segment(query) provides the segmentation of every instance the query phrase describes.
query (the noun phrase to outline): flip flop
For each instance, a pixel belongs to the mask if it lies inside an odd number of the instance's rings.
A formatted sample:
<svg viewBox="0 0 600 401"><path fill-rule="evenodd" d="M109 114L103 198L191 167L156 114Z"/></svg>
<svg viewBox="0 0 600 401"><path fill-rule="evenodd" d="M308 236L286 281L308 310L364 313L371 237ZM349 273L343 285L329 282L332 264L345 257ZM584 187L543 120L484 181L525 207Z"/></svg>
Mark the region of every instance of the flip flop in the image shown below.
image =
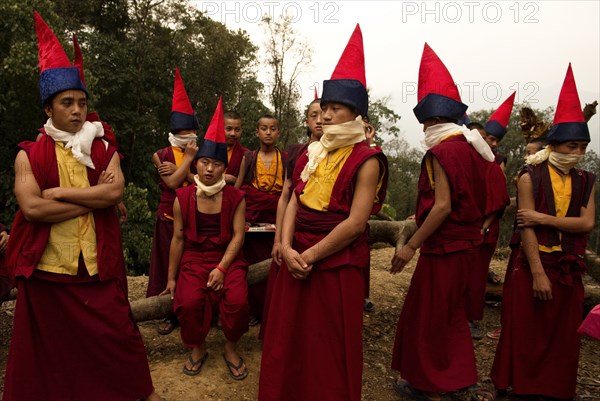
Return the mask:
<svg viewBox="0 0 600 401"><path fill-rule="evenodd" d="M192 364L191 369L188 369L184 364L183 369L183 373L189 376L194 376L199 374L202 367L208 356L208 352L204 352L206 353L200 358L196 361L194 361L191 354L190 354L188 359L191 364ZM196 366L200 366L197 370L193 370Z"/></svg>
<svg viewBox="0 0 600 401"><path fill-rule="evenodd" d="M166 318L160 322L158 328L157 326L157 330L158 334L163 335L167 335L174 331L174 329L178 326L177 322L171 319L167 318ZM160 326L165 325L164 328Z"/></svg>
<svg viewBox="0 0 600 401"><path fill-rule="evenodd" d="M425 393L412 387L406 380L401 379L400 381L393 381L393 388L396 393L403 397L405 397L415 401L436 401L438 400L429 396ZM443 399L443 396L440 395L439 401Z"/></svg>
<svg viewBox="0 0 600 401"><path fill-rule="evenodd" d="M469 390L470 396L470 401L495 401L498 395L498 393L493 383L490 378L485 378L482 382L478 384Z"/></svg>
<svg viewBox="0 0 600 401"><path fill-rule="evenodd" d="M248 369L246 366L246 370L238 375L240 376L235 376L232 370L232 368L239 371L242 366L244 365L244 361L242 357L240 355L240 360L238 365L237 366L228 360L227 359L223 353L223 358L225 362L230 376L235 380L236 380L240 381L245 379L248 375Z"/></svg>

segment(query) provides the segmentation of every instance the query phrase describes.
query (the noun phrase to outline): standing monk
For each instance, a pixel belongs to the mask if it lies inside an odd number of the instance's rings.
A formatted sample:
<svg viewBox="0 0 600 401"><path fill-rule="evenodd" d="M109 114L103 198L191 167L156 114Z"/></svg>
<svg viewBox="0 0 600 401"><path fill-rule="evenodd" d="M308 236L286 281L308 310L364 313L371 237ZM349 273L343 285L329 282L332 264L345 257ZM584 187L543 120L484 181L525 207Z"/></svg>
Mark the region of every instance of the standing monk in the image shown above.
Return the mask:
<svg viewBox="0 0 600 401"><path fill-rule="evenodd" d="M235 185L238 175L239 175L241 163L244 155L248 150L239 143L242 132L242 122L241 115L234 111L226 111L224 115L225 134L227 146L228 165L225 174L226 184Z"/></svg>
<svg viewBox="0 0 600 401"><path fill-rule="evenodd" d="M414 110L417 120L424 125L426 153L422 162L416 213L418 229L408 242L392 258L392 274L400 273L420 247L420 254L398 323L392 359L392 368L399 371L401 376L394 384L395 392L411 399L441 399L440 393L453 391L475 384L477 380L475 357L465 307L467 289L469 278L477 268L478 248L482 243L485 218L505 206L509 201L503 173L494 160L493 153L478 131L455 124L464 116L467 106L462 103L456 86L446 67L431 48L425 43L419 74L418 103Z"/></svg>
<svg viewBox="0 0 600 401"><path fill-rule="evenodd" d="M537 395L559 399L574 399L576 390L580 337L577 331L582 319L584 290L581 277L585 270L584 258L588 234L594 227L595 206L594 199L595 174L575 168L583 156L590 141L590 134L583 115L572 70L569 65L557 105L553 126L547 136L548 146L527 159L527 165L521 170L518 182L517 213L517 229L513 239L518 245L512 252L509 269L510 279L505 281L503 297L501 337L496 352L491 377L497 389L505 390L511 385L515 394Z"/></svg>
<svg viewBox="0 0 600 401"><path fill-rule="evenodd" d="M283 263L277 276L269 311L269 321L264 340L258 398L262 401L287 400L338 400L361 401L363 359L362 348L362 310L365 284L363 271L369 264L368 221L370 215L380 209L385 196L387 180L387 161L382 152L366 145L362 116L367 114L368 101L361 30L358 24L330 80L325 81L321 101L323 124L323 134L320 140L309 145L307 163L285 213L282 235Z"/></svg>
<svg viewBox="0 0 600 401"><path fill-rule="evenodd" d="M197 138L196 132L200 127L190 102L181 77L178 68L175 71L175 77L170 124L171 133L168 135L171 146L158 150L152 158L160 177L159 186L161 190L161 195L156 217L152 248L147 297L158 295L163 291L167 284L169 260L169 247L173 234L173 203L176 196L175 189L192 184L194 170L193 161L198 149L196 144ZM170 334L178 324L175 315L170 315L159 324L158 333L165 335Z"/></svg>
<svg viewBox="0 0 600 401"><path fill-rule="evenodd" d="M10 275L16 280L18 292L3 395L4 400L109 400L160 399L153 390L147 359L141 336L133 320L127 296L125 269L119 224L115 206L123 197L124 181L116 149L102 138L104 134L102 124L86 122L88 91L80 79L77 67L72 67L58 40L39 15L35 13L40 65L40 92L44 111L48 118L43 130L45 135L36 142L22 142L15 163L15 193L20 209L15 217L8 246L7 263Z"/></svg>

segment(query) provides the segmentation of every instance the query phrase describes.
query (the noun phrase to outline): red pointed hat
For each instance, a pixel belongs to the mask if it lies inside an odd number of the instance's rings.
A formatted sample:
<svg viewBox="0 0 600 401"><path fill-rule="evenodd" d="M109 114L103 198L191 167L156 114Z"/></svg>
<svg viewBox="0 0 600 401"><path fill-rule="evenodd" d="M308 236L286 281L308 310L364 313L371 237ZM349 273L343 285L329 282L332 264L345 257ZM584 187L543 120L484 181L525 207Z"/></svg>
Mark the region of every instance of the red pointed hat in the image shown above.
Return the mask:
<svg viewBox="0 0 600 401"><path fill-rule="evenodd" d="M343 79L351 79L360 81L365 88L367 87L366 81L364 53L362 33L359 24L357 24L334 70L330 79L332 80Z"/></svg>
<svg viewBox="0 0 600 401"><path fill-rule="evenodd" d="M79 70L80 77L81 81L85 84L84 74L83 67L83 57L82 52L75 34L73 34L72 37L74 52L74 58L73 65L77 67Z"/></svg>
<svg viewBox="0 0 600 401"><path fill-rule="evenodd" d="M335 68L330 80L323 81L323 90L321 100L322 103L333 102L344 104L354 109L362 116L367 116L368 112L368 96L366 85L365 63L362 34L359 24L357 24Z"/></svg>
<svg viewBox="0 0 600 401"><path fill-rule="evenodd" d="M319 99L318 94L317 87L315 83L314 90L314 100L315 100Z"/></svg>
<svg viewBox="0 0 600 401"><path fill-rule="evenodd" d="M425 42L419 70L418 93L418 104L413 110L418 120L422 123L426 120L433 117L442 117L460 121L465 114L467 106L462 103L459 91L449 71L441 60L429 45Z"/></svg>
<svg viewBox="0 0 600 401"><path fill-rule="evenodd" d="M222 103L222 95L219 100L213 116L204 138L202 145L196 155L196 159L202 157L208 157L222 161L226 166L228 165L227 146L225 137L224 118Z"/></svg>
<svg viewBox="0 0 600 401"><path fill-rule="evenodd" d="M496 137L499 141L503 138L507 131L507 128L512 111L516 94L516 90L507 98L489 118L485 125L485 130L487 134Z"/></svg>
<svg viewBox="0 0 600 401"><path fill-rule="evenodd" d="M549 142L557 143L574 140L579 140L590 141L589 130L583 114L571 64L570 62L567 71L559 97L552 128L549 133L547 138Z"/></svg>
<svg viewBox="0 0 600 401"><path fill-rule="evenodd" d="M172 133L182 130L199 130L199 125L190 101L182 79L178 68L176 68L175 72L173 96L172 101L172 110L170 120L170 128Z"/></svg>
<svg viewBox="0 0 600 401"><path fill-rule="evenodd" d="M46 23L38 13L34 10L34 16L38 45L38 58L40 70L39 84L40 88L40 94L43 104L50 100L54 95L60 92L71 89L82 90L88 95L87 90L79 75L79 69L72 65L62 46L55 35Z"/></svg>

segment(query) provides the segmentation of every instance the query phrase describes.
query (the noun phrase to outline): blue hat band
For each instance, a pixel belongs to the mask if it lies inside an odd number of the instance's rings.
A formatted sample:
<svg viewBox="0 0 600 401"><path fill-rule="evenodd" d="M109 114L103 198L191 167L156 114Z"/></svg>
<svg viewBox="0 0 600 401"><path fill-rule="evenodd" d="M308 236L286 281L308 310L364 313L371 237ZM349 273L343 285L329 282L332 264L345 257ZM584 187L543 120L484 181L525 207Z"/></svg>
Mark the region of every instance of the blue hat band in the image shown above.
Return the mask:
<svg viewBox="0 0 600 401"><path fill-rule="evenodd" d="M86 87L80 79L79 70L77 67L67 67L65 68L54 68L45 70L40 74L39 81L40 97L41 95L42 104L46 104L49 99L56 94L66 90L79 90L84 91L87 97L89 95Z"/></svg>
<svg viewBox="0 0 600 401"><path fill-rule="evenodd" d="M498 121L494 120L487 121L484 128L487 134L495 137L499 140L501 140L505 135L507 131Z"/></svg>
<svg viewBox="0 0 600 401"><path fill-rule="evenodd" d="M361 116L367 116L368 112L368 96L367 91L360 81L348 79L338 79L334 80L325 80L323 83L323 92L321 98L321 104L332 102L344 104L358 111Z"/></svg>
<svg viewBox="0 0 600 401"><path fill-rule="evenodd" d="M199 130L199 124L195 115L192 115L180 112L172 112L170 116L170 132L174 133L180 130Z"/></svg>
<svg viewBox="0 0 600 401"><path fill-rule="evenodd" d="M569 122L565 123L559 123L552 126L546 138L549 143L560 143L568 141L585 141L589 142L591 140L587 123L583 122Z"/></svg>
<svg viewBox="0 0 600 401"><path fill-rule="evenodd" d="M461 122L468 107L468 106L460 102L445 96L433 93L430 93L422 99L413 110L414 113L420 123L424 123L428 119L435 117L441 117L450 119Z"/></svg>
<svg viewBox="0 0 600 401"><path fill-rule="evenodd" d="M218 160L224 163L225 167L229 166L228 165L227 146L225 143L218 143L211 140L207 140L205 139L202 144L194 159L195 160L202 157L206 157Z"/></svg>

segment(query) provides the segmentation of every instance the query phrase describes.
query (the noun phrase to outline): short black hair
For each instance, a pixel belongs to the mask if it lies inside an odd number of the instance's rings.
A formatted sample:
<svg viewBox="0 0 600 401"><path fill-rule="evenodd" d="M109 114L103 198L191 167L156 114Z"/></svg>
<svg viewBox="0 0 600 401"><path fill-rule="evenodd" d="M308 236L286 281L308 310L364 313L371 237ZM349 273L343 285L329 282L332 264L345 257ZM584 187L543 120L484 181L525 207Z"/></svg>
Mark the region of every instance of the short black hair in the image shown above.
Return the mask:
<svg viewBox="0 0 600 401"><path fill-rule="evenodd" d="M270 114L263 114L257 121L257 129L259 126L259 124L262 119L269 119L277 121L277 125L279 123L278 119L274 116Z"/></svg>
<svg viewBox="0 0 600 401"><path fill-rule="evenodd" d="M231 110L224 112L224 119L241 120L242 120L242 118L240 114L237 111Z"/></svg>
<svg viewBox="0 0 600 401"><path fill-rule="evenodd" d="M481 124L477 122L471 122L465 126L468 127L466 128L473 130L471 129L484 130L484 126Z"/></svg>

